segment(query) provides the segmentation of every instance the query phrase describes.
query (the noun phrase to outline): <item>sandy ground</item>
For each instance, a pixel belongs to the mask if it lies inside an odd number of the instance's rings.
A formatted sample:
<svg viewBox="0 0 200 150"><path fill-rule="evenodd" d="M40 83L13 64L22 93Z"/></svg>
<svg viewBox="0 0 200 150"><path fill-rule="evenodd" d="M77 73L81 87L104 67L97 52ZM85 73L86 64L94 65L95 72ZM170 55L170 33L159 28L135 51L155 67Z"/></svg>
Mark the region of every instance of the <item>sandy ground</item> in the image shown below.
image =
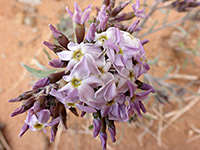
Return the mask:
<svg viewBox="0 0 200 150"><path fill-rule="evenodd" d="M83 128L91 123L87 118L76 118L72 115L69 114L68 119L68 123L69 131L64 131L60 135L60 140L54 143L49 145L48 140L49 130L45 136L42 132L27 132L22 138L18 138L18 135L26 117L25 114L12 118L9 116L12 111L20 105L17 103L8 104L8 99L16 97L21 93L31 88L31 83L34 79L20 64L20 62L35 67L35 59L46 66L48 60L43 51L44 45L43 47L42 41L51 39L51 33L48 27L49 23L56 25L61 17L65 14L65 6L68 5L72 10L74 1L54 0L42 0L41 4L33 7L24 3L18 2L15 0L0 0L0 61L1 59L0 67L1 71L0 84L0 95L1 99L0 110L0 121L6 125L2 131L12 150L45 150L49 149L68 150L101 150L100 142L98 138L95 139L91 136L90 131L85 131ZM140 149L145 150L160 150L164 149L177 150L196 150L200 149L199 139L189 143L185 142L192 136L196 134L190 130L192 124L200 128L200 110L199 112L200 102L196 102L194 107L177 120L167 129L163 132L162 137L163 146L158 146L157 141L148 132L144 137L141 144L138 141L138 137L144 130L133 124L129 125L125 123L117 124L118 130L117 138L118 142L114 144L109 140L110 149L119 150L123 149L130 150L136 150ZM160 53L160 59L159 64L153 67L150 73L156 76L162 76L169 66L184 62L180 58L185 56L174 53L174 50L168 46L167 41L174 29L167 29L147 37L151 42L145 46L148 58L153 59ZM198 66L189 65L185 70L181 70L181 73L185 73L191 75L198 75L200 72ZM91 2L89 0L77 0L81 7L84 8ZM171 105L168 104L164 106L166 111L172 110L176 108L176 105L172 103ZM157 135L158 131L158 123L156 121L155 124L150 130ZM181 17L180 13L170 16L172 20ZM101 3L93 1L93 9ZM200 32L196 33L192 33L194 36L194 43ZM22 22L27 15L29 18L25 24ZM198 58L194 56L194 61L199 62ZM177 83L182 83L182 80L177 80ZM54 58L56 56L51 53ZM198 87L194 87L195 91ZM160 16L154 16L155 18Z"/></svg>

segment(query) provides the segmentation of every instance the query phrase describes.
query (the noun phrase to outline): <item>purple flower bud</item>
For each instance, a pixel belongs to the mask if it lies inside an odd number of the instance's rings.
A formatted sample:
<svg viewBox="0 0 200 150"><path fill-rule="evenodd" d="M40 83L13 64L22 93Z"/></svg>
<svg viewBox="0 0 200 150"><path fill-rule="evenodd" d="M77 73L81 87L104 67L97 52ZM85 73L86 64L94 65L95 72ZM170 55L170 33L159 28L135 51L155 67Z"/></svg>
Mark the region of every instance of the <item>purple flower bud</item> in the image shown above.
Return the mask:
<svg viewBox="0 0 200 150"><path fill-rule="evenodd" d="M10 99L9 102L17 102L28 99L29 98L37 91L31 90L29 91L25 92L16 98Z"/></svg>
<svg viewBox="0 0 200 150"><path fill-rule="evenodd" d="M129 33L133 33L135 31L140 31L141 29L142 28L137 28L138 25L140 21L138 18L137 20L132 23L128 28L127 30Z"/></svg>
<svg viewBox="0 0 200 150"><path fill-rule="evenodd" d="M60 72L51 74L48 76L50 83L55 83L60 80L61 80L64 75L65 75L65 71Z"/></svg>
<svg viewBox="0 0 200 150"><path fill-rule="evenodd" d="M136 3L132 5L133 11L134 9L134 14L136 17L143 18L147 18L148 16L144 14L144 9L140 10L138 10L140 6L140 1L138 0L136 0Z"/></svg>
<svg viewBox="0 0 200 150"><path fill-rule="evenodd" d="M151 90L152 94L153 93L155 92L154 88L150 85L142 82L138 80L137 79L135 83L138 85L138 88L146 91Z"/></svg>
<svg viewBox="0 0 200 150"><path fill-rule="evenodd" d="M101 128L101 120L99 118L97 119L94 118L93 121L93 135L94 139L99 133Z"/></svg>
<svg viewBox="0 0 200 150"><path fill-rule="evenodd" d="M125 2L124 2L113 10L112 15L113 17L120 13L130 2L130 0L129 0Z"/></svg>
<svg viewBox="0 0 200 150"><path fill-rule="evenodd" d="M115 19L117 21L124 21L129 20L135 17L134 13L132 12L128 12L130 13L122 13L118 15Z"/></svg>
<svg viewBox="0 0 200 150"><path fill-rule="evenodd" d="M77 41L77 43L81 43L83 41L85 34L85 26L83 25L76 24L75 29L75 33Z"/></svg>
<svg viewBox="0 0 200 150"><path fill-rule="evenodd" d="M43 44L46 46L55 53L61 52L65 49L63 47L49 43L49 42L44 41Z"/></svg>
<svg viewBox="0 0 200 150"><path fill-rule="evenodd" d="M102 148L102 150L106 150L107 144L107 136L106 132L100 132L100 137Z"/></svg>
<svg viewBox="0 0 200 150"><path fill-rule="evenodd" d="M95 23L92 23L90 26L89 30L88 31L85 39L87 40L85 41L92 42L94 40L96 29L96 27Z"/></svg>
<svg viewBox="0 0 200 150"><path fill-rule="evenodd" d="M109 18L107 15L99 24L97 28L99 28L96 30L101 31L105 31L106 30L106 26Z"/></svg>
<svg viewBox="0 0 200 150"><path fill-rule="evenodd" d="M35 89L33 90L44 87L50 84L50 81L48 77L44 77L46 78L43 78L37 81L32 87L32 89Z"/></svg>
<svg viewBox="0 0 200 150"><path fill-rule="evenodd" d="M52 66L50 67L59 68L65 68L67 66L67 62L65 61L60 60L62 59L55 59L51 60L49 63L48 61L48 65Z"/></svg>
<svg viewBox="0 0 200 150"><path fill-rule="evenodd" d="M49 27L52 32L53 35L57 40L60 45L66 48L67 48L67 46L69 42L68 38L62 33L56 29L53 25L49 24Z"/></svg>
<svg viewBox="0 0 200 150"><path fill-rule="evenodd" d="M34 97L33 97L29 99L23 103L21 107L16 109L10 116L13 117L15 116L23 113L31 108L36 100L35 101Z"/></svg>
<svg viewBox="0 0 200 150"><path fill-rule="evenodd" d="M108 127L109 132L110 132L111 137L113 144L116 140L116 130L115 126L110 126L111 127Z"/></svg>
<svg viewBox="0 0 200 150"><path fill-rule="evenodd" d="M147 44L149 41L150 40L144 39L146 40L142 40L141 43L143 45Z"/></svg>
<svg viewBox="0 0 200 150"><path fill-rule="evenodd" d="M23 136L23 135L29 128L29 124L28 126L25 122L21 130L19 135L17 136L19 137Z"/></svg>
<svg viewBox="0 0 200 150"><path fill-rule="evenodd" d="M58 124L57 124L53 126L52 125L51 132L51 136L50 141L51 143L54 142L55 138L58 128Z"/></svg>

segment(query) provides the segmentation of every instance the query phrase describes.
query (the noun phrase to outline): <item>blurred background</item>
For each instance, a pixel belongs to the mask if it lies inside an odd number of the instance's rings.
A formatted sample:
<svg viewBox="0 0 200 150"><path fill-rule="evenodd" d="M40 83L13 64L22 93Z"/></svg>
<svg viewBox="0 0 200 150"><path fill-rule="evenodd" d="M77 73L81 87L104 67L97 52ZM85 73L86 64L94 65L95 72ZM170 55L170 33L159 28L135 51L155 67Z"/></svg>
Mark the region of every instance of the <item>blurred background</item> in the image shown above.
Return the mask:
<svg viewBox="0 0 200 150"><path fill-rule="evenodd" d="M174 22L186 16L186 12L178 12L173 9L163 9L161 8L151 15L144 26L144 30L137 35L142 39L149 39L150 42L144 46L148 58L151 65L151 71L143 78L156 88L156 93L149 98L146 103L147 107L147 113L144 119L137 118L129 123L117 123L117 142L113 144L108 135L108 150L119 150L123 149L130 150L160 150L164 149L177 150L200 150L200 99L199 95L200 63L199 51L200 41L200 26L197 13L195 19L183 20L178 22ZM49 143L49 139L50 133L48 129L46 135L41 131L33 132L29 131L21 138L17 138L26 117L25 114L12 118L10 116L11 112L21 105L18 103L8 103L8 100L17 96L29 89L36 80L33 76L20 65L20 62L36 69L42 65L48 67L48 58L44 50L48 51L51 58L57 57L54 53L47 49L42 43L44 41L53 41L52 35L48 27L50 23L56 26L59 26L65 30L71 25L66 23L66 18L69 17L65 9L66 5L73 11L75 1L70 0L0 0L0 67L1 71L0 78L0 150L8 149L17 150L81 150L101 150L101 145L99 137L93 139L92 131L87 128L93 123L89 115L83 118L77 118L69 113L68 118L68 130L66 131L60 126L55 143ZM91 3L92 8L91 19L96 13L96 7L101 7L102 1L76 0L83 10ZM146 11L148 15L150 9L154 4L154 0L147 2ZM128 6L125 11L132 10ZM117 1L118 4L123 1Z"/></svg>

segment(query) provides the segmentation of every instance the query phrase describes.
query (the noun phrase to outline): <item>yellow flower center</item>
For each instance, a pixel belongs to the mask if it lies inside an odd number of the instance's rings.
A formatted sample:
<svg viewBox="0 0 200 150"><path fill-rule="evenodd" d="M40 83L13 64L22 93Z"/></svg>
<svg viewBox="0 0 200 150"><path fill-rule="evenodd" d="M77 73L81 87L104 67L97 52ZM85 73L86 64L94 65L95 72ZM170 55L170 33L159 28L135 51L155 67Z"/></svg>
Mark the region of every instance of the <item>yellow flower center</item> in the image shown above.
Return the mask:
<svg viewBox="0 0 200 150"><path fill-rule="evenodd" d="M34 128L37 129L42 129L43 128L43 124L36 122L38 123L34 124Z"/></svg>
<svg viewBox="0 0 200 150"><path fill-rule="evenodd" d="M80 60L83 56L83 52L82 54L81 50L78 50L74 52L72 58L76 59L76 60L80 61Z"/></svg>
<svg viewBox="0 0 200 150"><path fill-rule="evenodd" d="M132 81L134 77L135 76L133 71L130 71L128 76Z"/></svg>
<svg viewBox="0 0 200 150"><path fill-rule="evenodd" d="M112 100L107 102L107 106L111 106L112 105L115 103L115 100Z"/></svg>
<svg viewBox="0 0 200 150"><path fill-rule="evenodd" d="M76 88L78 88L79 85L80 87L81 83L81 79L73 78L71 81L72 86Z"/></svg>
<svg viewBox="0 0 200 150"><path fill-rule="evenodd" d="M73 103L67 103L67 106L71 107L75 107L76 105Z"/></svg>
<svg viewBox="0 0 200 150"><path fill-rule="evenodd" d="M101 43L104 43L108 38L107 37L103 35L104 36L102 36L97 40L100 40Z"/></svg>
<svg viewBox="0 0 200 150"><path fill-rule="evenodd" d="M134 102L135 98L135 93L131 99L131 102Z"/></svg>

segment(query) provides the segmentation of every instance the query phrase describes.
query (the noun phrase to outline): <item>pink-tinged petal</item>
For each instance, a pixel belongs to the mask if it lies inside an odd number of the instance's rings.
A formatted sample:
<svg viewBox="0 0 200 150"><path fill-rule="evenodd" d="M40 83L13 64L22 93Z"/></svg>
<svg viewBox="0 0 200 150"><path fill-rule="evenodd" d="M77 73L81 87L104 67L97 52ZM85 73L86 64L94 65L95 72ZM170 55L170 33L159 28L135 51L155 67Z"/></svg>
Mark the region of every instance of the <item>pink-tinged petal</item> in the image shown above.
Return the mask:
<svg viewBox="0 0 200 150"><path fill-rule="evenodd" d="M76 10L73 17L74 22L77 24L81 24L81 16L80 15Z"/></svg>
<svg viewBox="0 0 200 150"><path fill-rule="evenodd" d="M82 47L82 43L80 44L75 43L71 42L68 44L68 49L72 51L75 51L81 48L79 47Z"/></svg>
<svg viewBox="0 0 200 150"><path fill-rule="evenodd" d="M112 110L112 106L105 106L101 111L101 116L104 117L108 115Z"/></svg>
<svg viewBox="0 0 200 150"><path fill-rule="evenodd" d="M101 80L104 84L108 84L106 83L110 81L110 80L114 80L114 78L113 73L112 75L109 71L108 73L103 73L101 76Z"/></svg>
<svg viewBox="0 0 200 150"><path fill-rule="evenodd" d="M79 100L78 96L79 97L78 93L78 89L74 88L74 89L70 91L70 93L62 100L66 103L63 104L70 103L75 103Z"/></svg>
<svg viewBox="0 0 200 150"><path fill-rule="evenodd" d="M138 100L135 100L134 102L134 106L139 117L142 118L142 115L140 109L140 105Z"/></svg>
<svg viewBox="0 0 200 150"><path fill-rule="evenodd" d="M70 17L73 18L73 14L68 7L67 5L66 8L66 9Z"/></svg>
<svg viewBox="0 0 200 150"><path fill-rule="evenodd" d="M140 107L143 113L146 113L146 108L145 107L141 101L139 101Z"/></svg>
<svg viewBox="0 0 200 150"><path fill-rule="evenodd" d="M123 37L122 39L122 35L119 29L117 27L115 31L116 37L116 43L118 46L121 41L122 43Z"/></svg>
<svg viewBox="0 0 200 150"><path fill-rule="evenodd" d="M53 126L59 123L60 121L60 117L59 117L52 119L53 120L49 123L46 123L43 125L48 126Z"/></svg>
<svg viewBox="0 0 200 150"><path fill-rule="evenodd" d="M107 134L104 132L100 132L100 136L102 148L102 150L106 150L107 144Z"/></svg>
<svg viewBox="0 0 200 150"><path fill-rule="evenodd" d="M57 91L59 92L63 92L67 93L71 92L72 88L73 90L73 85L72 87L71 83L69 83L67 84Z"/></svg>
<svg viewBox="0 0 200 150"><path fill-rule="evenodd" d="M102 100L97 100L99 101L92 101L88 102L88 106L89 105L99 110L100 110L106 106L107 102Z"/></svg>
<svg viewBox="0 0 200 150"><path fill-rule="evenodd" d="M86 54L85 56L87 61L88 66L91 73L95 75L100 75L101 73L98 69L95 63L95 62L94 58L90 55Z"/></svg>
<svg viewBox="0 0 200 150"><path fill-rule="evenodd" d="M106 53L109 58L109 59L111 62L115 62L115 53L113 49L109 48L107 49L107 53Z"/></svg>
<svg viewBox="0 0 200 150"><path fill-rule="evenodd" d="M89 70L87 62L86 57L83 57L81 61L77 64L75 65L72 71L72 74L76 76L78 78L82 79L89 76L90 72L90 70Z"/></svg>
<svg viewBox="0 0 200 150"><path fill-rule="evenodd" d="M82 11L77 2L75 2L74 5L75 11L77 11L81 16L82 12Z"/></svg>
<svg viewBox="0 0 200 150"><path fill-rule="evenodd" d="M111 126L113 127L108 127L109 133L110 131L111 139L113 143L116 142L116 130L115 126Z"/></svg>
<svg viewBox="0 0 200 150"><path fill-rule="evenodd" d="M52 32L52 33L56 39L62 37L62 33L56 29L53 25L49 24L49 27Z"/></svg>
<svg viewBox="0 0 200 150"><path fill-rule="evenodd" d="M106 101L112 100L117 94L115 82L113 80L109 82L108 83L105 87L104 96L104 97Z"/></svg>
<svg viewBox="0 0 200 150"><path fill-rule="evenodd" d="M99 133L101 128L101 120L99 118L97 119L94 118L93 121L93 135L94 139Z"/></svg>
<svg viewBox="0 0 200 150"><path fill-rule="evenodd" d="M73 69L73 68L79 61L75 59L71 59L73 60L70 60L67 66L67 69L65 70L69 71Z"/></svg>
<svg viewBox="0 0 200 150"><path fill-rule="evenodd" d="M48 62L49 67L50 66L56 68L62 68L66 67L65 63L60 59L54 59Z"/></svg>
<svg viewBox="0 0 200 150"><path fill-rule="evenodd" d="M110 68L112 64L111 62L106 62L104 66L103 67L104 72L107 72Z"/></svg>
<svg viewBox="0 0 200 150"><path fill-rule="evenodd" d="M89 9L86 9L83 13L81 19L81 24L83 24L89 20L89 16L91 12L91 11L90 7Z"/></svg>
<svg viewBox="0 0 200 150"><path fill-rule="evenodd" d="M48 93L51 95L55 97L61 102L64 104L66 103L62 100L67 96L62 93L64 92L58 92L58 91L54 89L50 89L52 90Z"/></svg>
<svg viewBox="0 0 200 150"><path fill-rule="evenodd" d="M116 54L115 57L115 63L114 61L115 65L119 66L123 66L122 67L124 66L123 60L123 56L120 54Z"/></svg>
<svg viewBox="0 0 200 150"><path fill-rule="evenodd" d="M100 57L99 56L102 52L101 48L99 46L89 43L84 44L82 47L81 46L83 53L92 55L94 58Z"/></svg>
<svg viewBox="0 0 200 150"><path fill-rule="evenodd" d="M94 99L94 91L89 85L85 84L81 84L78 88L79 97L81 102L86 102L95 100Z"/></svg>
<svg viewBox="0 0 200 150"><path fill-rule="evenodd" d="M130 93L130 97L134 97L133 96L137 88L137 86L134 82L128 81L127 82L129 89Z"/></svg>
<svg viewBox="0 0 200 150"><path fill-rule="evenodd" d="M24 124L21 130L19 135L17 136L19 137L23 136L25 132L29 129L29 125L25 123Z"/></svg>
<svg viewBox="0 0 200 150"><path fill-rule="evenodd" d="M93 113L97 112L95 109L90 107L86 106L76 103L75 105L79 108L79 110L89 113Z"/></svg>
<svg viewBox="0 0 200 150"><path fill-rule="evenodd" d="M94 40L96 30L96 26L95 23L93 23L91 24L86 36L86 40L89 42L95 41Z"/></svg>
<svg viewBox="0 0 200 150"><path fill-rule="evenodd" d="M107 39L104 43L105 46L110 48L114 50L118 53L120 49L118 48L120 47L116 46L114 42L110 39L108 41Z"/></svg>
<svg viewBox="0 0 200 150"><path fill-rule="evenodd" d="M38 118L38 121L43 124L44 123L45 123L49 120L50 116L50 111L46 109L44 110L42 110L36 114Z"/></svg>
<svg viewBox="0 0 200 150"><path fill-rule="evenodd" d="M91 86L92 87L97 87L103 85L103 82L100 80L95 76L91 76L82 81L83 84L87 84Z"/></svg>
<svg viewBox="0 0 200 150"><path fill-rule="evenodd" d="M65 61L69 61L72 57L72 52L70 51L61 51L63 52L58 52L57 54L60 59Z"/></svg>
<svg viewBox="0 0 200 150"><path fill-rule="evenodd" d="M149 90L141 93L137 93L135 96L135 100L136 99L140 101L147 99L148 95L152 92L152 89Z"/></svg>
<svg viewBox="0 0 200 150"><path fill-rule="evenodd" d="M99 24L97 28L98 28L98 31L105 31L106 29L107 23L109 19L109 17L107 15Z"/></svg>

